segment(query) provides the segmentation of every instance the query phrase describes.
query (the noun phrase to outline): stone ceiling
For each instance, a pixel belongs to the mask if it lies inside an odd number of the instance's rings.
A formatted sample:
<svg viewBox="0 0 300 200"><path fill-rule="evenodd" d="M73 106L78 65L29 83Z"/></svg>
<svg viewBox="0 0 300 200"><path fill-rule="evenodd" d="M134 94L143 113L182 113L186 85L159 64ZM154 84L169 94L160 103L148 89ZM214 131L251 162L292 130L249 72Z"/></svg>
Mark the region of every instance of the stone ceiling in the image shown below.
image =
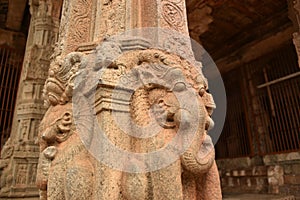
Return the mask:
<svg viewBox="0 0 300 200"><path fill-rule="evenodd" d="M188 15L189 21L189 27L192 38L202 43L205 49L210 53L214 60L217 60L229 55L244 45L273 34L284 29L292 24L288 17L288 5L287 0L187 0Z"/></svg>
<svg viewBox="0 0 300 200"><path fill-rule="evenodd" d="M25 47L28 29L29 29L30 18L28 0L0 0L0 45L4 45L9 47L14 48L18 51L23 51Z"/></svg>
<svg viewBox="0 0 300 200"><path fill-rule="evenodd" d="M210 53L214 60L218 60L230 55L232 53L243 46L256 40L267 36L284 29L288 26L292 26L292 22L288 19L288 5L287 0L186 0L187 5L189 26L191 37L202 44L206 50ZM29 25L28 0L0 0L0 28L8 30L20 31L26 34ZM25 9L25 4L28 7Z"/></svg>
<svg viewBox="0 0 300 200"><path fill-rule="evenodd" d="M18 31L22 32L26 34L28 30L29 26L29 18L30 20L29 13L29 9L28 0L0 0L0 28L13 31Z"/></svg>

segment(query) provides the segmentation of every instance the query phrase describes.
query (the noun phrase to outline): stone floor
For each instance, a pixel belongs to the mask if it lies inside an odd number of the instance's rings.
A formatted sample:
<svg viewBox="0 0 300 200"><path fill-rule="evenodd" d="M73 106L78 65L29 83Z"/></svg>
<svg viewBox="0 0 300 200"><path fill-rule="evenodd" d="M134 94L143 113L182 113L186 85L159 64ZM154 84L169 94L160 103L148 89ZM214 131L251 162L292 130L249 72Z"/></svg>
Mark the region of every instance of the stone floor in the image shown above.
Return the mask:
<svg viewBox="0 0 300 200"><path fill-rule="evenodd" d="M274 195L257 194L232 194L228 195L223 195L223 200L295 200L297 199L293 196Z"/></svg>

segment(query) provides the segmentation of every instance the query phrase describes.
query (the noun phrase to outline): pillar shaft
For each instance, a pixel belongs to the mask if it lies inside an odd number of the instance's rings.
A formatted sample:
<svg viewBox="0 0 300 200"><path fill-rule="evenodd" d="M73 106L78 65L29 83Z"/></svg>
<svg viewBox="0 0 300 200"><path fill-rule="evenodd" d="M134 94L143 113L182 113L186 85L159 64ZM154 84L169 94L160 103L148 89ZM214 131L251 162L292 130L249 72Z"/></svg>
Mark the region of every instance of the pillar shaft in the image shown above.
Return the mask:
<svg viewBox="0 0 300 200"><path fill-rule="evenodd" d="M187 17L186 14L185 1L179 0L175 1L165 0L119 0L121 1L109 0L73 0L75 1L65 0L63 7L60 34L59 44L61 48L61 54L65 55L73 51L76 51L79 47L88 43L97 43L108 37L122 33L125 31L145 27L154 27L165 28L175 30L183 34L188 35Z"/></svg>

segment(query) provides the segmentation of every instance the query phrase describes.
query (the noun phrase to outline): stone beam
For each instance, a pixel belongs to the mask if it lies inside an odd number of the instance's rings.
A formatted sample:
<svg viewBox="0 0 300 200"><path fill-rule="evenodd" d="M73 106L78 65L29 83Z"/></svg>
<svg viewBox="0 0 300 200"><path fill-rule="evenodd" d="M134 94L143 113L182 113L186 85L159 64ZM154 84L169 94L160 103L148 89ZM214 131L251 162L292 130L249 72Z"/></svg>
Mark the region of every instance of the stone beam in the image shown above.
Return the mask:
<svg viewBox="0 0 300 200"><path fill-rule="evenodd" d="M200 4L199 7L192 9L193 10L189 12L188 17L189 29L191 38L200 43L201 43L200 38L201 35L206 32L209 28L209 24L213 22L213 17L211 16L212 10L213 9L209 6L205 4Z"/></svg>
<svg viewBox="0 0 300 200"><path fill-rule="evenodd" d="M24 50L26 42L26 36L22 33L17 32L13 31L3 30L5 29L0 29L0 46L3 45L7 45L9 47L13 48L17 50Z"/></svg>
<svg viewBox="0 0 300 200"><path fill-rule="evenodd" d="M288 16L290 20L291 20L294 26L295 30L295 32L300 31L300 1L298 0L287 0L288 8Z"/></svg>
<svg viewBox="0 0 300 200"><path fill-rule="evenodd" d="M202 34L206 32L209 28L209 26L213 21L214 20L212 15L213 9L218 7L221 6L226 3L226 2L231 3L231 1L225 0L217 0L219 1L211 0L186 0L186 3L188 15L188 20L190 37L197 42L201 44L201 40L200 38Z"/></svg>
<svg viewBox="0 0 300 200"><path fill-rule="evenodd" d="M13 30L18 31L21 29L24 13L27 2L27 0L9 0L8 12L7 16L6 25L7 28Z"/></svg>
<svg viewBox="0 0 300 200"><path fill-rule="evenodd" d="M248 44L252 42L254 37L255 38L259 38L257 39L260 40L274 33L278 32L278 30L282 30L282 27L288 26L292 26L288 18L287 17L287 10L283 10L283 12L277 14L271 17L266 19L259 24L255 26L251 26L246 29L249 31L241 31L236 35L232 38L222 44L220 48L218 45L218 47L210 52L209 52L214 60L218 60L228 56L228 54L230 54L236 51L236 49Z"/></svg>
<svg viewBox="0 0 300 200"><path fill-rule="evenodd" d="M186 5L188 10L192 10L197 8L200 7L202 6L200 5L207 5L211 7L218 7L229 1L229 3L232 1L226 0L186 0Z"/></svg>
<svg viewBox="0 0 300 200"><path fill-rule="evenodd" d="M271 52L273 50L291 40L291 36L293 32L293 27L289 26L290 27L285 27L285 29L276 33L275 33L271 36L267 37L264 39L247 44L243 46L224 58L222 58L218 60L216 60L216 63L220 70L222 74L223 73L227 72L235 68L258 58L261 56Z"/></svg>

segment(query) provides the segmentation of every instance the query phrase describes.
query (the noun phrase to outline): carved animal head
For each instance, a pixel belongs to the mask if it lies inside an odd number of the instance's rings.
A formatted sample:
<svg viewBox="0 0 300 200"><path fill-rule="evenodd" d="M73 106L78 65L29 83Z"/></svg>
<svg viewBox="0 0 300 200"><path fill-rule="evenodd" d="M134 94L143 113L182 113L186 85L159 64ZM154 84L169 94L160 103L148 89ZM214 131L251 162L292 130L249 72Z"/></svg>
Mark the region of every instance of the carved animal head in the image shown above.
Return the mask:
<svg viewBox="0 0 300 200"><path fill-rule="evenodd" d="M59 56L51 63L49 71L49 76L45 83L43 93L46 105L52 105L54 106L60 104L65 104L71 101L72 93L76 86L75 79L79 75L83 72L83 70L87 65L87 60L84 54L78 52L74 52L69 54L63 59Z"/></svg>
<svg viewBox="0 0 300 200"><path fill-rule="evenodd" d="M52 145L56 146L55 145L62 142L66 141L74 132L75 130L75 126L73 120L72 112L72 108L71 104L67 104L63 105L57 105L53 107L50 107L44 117L40 125L39 133L39 137L42 150L43 149L47 146Z"/></svg>

